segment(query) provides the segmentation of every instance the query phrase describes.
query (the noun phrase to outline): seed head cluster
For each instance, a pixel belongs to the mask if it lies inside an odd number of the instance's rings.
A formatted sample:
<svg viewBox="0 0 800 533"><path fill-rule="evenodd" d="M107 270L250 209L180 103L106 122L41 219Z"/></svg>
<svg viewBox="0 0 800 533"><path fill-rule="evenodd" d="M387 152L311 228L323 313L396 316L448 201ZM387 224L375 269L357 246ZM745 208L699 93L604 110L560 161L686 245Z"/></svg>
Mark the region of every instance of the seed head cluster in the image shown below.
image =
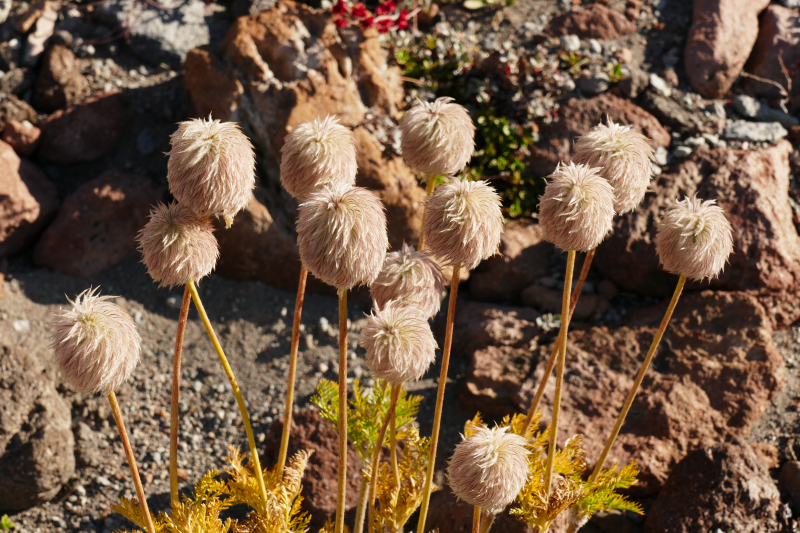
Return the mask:
<svg viewBox="0 0 800 533"><path fill-rule="evenodd" d="M540 202L539 218L544 238L564 251L576 251L587 252L597 247L611 229L614 213L613 205L614 201L613 191L609 182L600 176L597 169L574 163L560 164L551 176Z"/></svg>
<svg viewBox="0 0 800 533"><path fill-rule="evenodd" d="M100 392L107 393L117 390L128 378L139 361L140 349L140 338L130 314L110 300L114 297L97 295L97 290L89 289L78 295L71 303L71 308L56 315L51 325L52 332L51 345L55 353L55 363L64 378L80 392L91 394Z"/></svg>
<svg viewBox="0 0 800 533"><path fill-rule="evenodd" d="M495 254L499 247L504 221L501 210L501 199L494 189L484 181L469 181L465 179L456 179L439 187L434 194L427 199L427 217L423 229L427 245L432 253L452 265L461 265L468 270L475 268L481 261Z"/></svg>
<svg viewBox="0 0 800 533"><path fill-rule="evenodd" d="M407 112L400 126L403 157L412 169L427 176L451 175L461 171L471 158L474 148L475 127L466 109L460 105L454 103L452 98L442 97L431 103L419 103Z"/></svg>
<svg viewBox="0 0 800 533"><path fill-rule="evenodd" d="M600 175L611 183L614 194L614 210L620 214L629 212L636 208L644 197L652 176L652 160L654 156L654 150L647 141L646 137L631 127L615 123L609 120L607 125L598 125L576 141L574 162L592 167L598 168Z"/></svg>
<svg viewBox="0 0 800 533"><path fill-rule="evenodd" d="M218 244L213 234L212 224L206 219L201 218L183 205L174 202L168 206L159 203L152 211L148 222L138 235L139 248L143 256L143 262L153 280L160 283L159 287L170 287L184 285L190 281L197 281L211 273L215 267L219 254Z"/></svg>
<svg viewBox="0 0 800 533"><path fill-rule="evenodd" d="M684 276L695 281L701 281L707 278L712 279L719 275L733 250L732 228L723 210L712 200L703 201L695 197L687 197L682 201L676 201L658 226L656 240L656 249L664 269L671 273Z"/></svg>
<svg viewBox="0 0 800 533"><path fill-rule="evenodd" d="M426 317L415 306L405 305L401 302L390 301L380 309L375 310L369 317L363 329L361 344L367 350L366 361L374 377L384 380L394 385L400 385L406 382L420 379L435 359L435 352L437 345Z"/></svg>
<svg viewBox="0 0 800 533"><path fill-rule="evenodd" d="M297 229L299 250L302 263L316 277L340 290L348 290L359 284L370 285L377 277L382 267L388 246L388 240L384 207L378 198L367 189L339 184L325 185L316 192L309 194L299 208Z"/></svg>
<svg viewBox="0 0 800 533"><path fill-rule="evenodd" d="M281 182L285 189L295 198L303 198L323 185L338 183L354 186L357 170L355 145L352 132L343 126L331 115L321 120L315 120L300 125L285 138L285 143L281 150L282 155L281 166Z"/></svg>
<svg viewBox="0 0 800 533"><path fill-rule="evenodd" d="M168 165L168 176L169 188L175 199L202 217L222 216L229 228L236 213L248 205L255 185L255 160L253 148L249 140L235 123L208 119L195 119L180 123L176 132L172 134Z"/></svg>
<svg viewBox="0 0 800 533"><path fill-rule="evenodd" d="M403 243L402 250L395 252L391 252L387 254L380 274L370 287L370 292L378 308L382 308L386 303L392 300L401 301L406 304L417 306L424 317L431 318L438 313L444 293L444 278L440 267L426 251L416 251L414 247Z"/></svg>
<svg viewBox="0 0 800 533"><path fill-rule="evenodd" d="M491 429L483 427L457 445L448 465L448 478L451 489L458 498L473 506L478 506L487 513L496 514L500 512L514 500L526 482L529 470L527 457L529 453L525 439L518 435L508 432L506 427L498 427Z"/></svg>

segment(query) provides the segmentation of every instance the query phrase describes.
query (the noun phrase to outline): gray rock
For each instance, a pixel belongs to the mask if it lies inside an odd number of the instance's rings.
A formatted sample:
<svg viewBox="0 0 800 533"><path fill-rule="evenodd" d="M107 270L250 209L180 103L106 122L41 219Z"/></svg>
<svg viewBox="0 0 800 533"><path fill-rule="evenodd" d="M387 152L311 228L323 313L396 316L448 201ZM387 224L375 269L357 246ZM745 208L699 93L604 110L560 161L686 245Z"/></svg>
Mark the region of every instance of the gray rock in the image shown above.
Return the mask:
<svg viewBox="0 0 800 533"><path fill-rule="evenodd" d="M722 136L728 140L732 140L754 142L767 142L774 143L785 137L788 133L786 129L778 122L752 122L741 120L729 120L726 124Z"/></svg>
<svg viewBox="0 0 800 533"><path fill-rule="evenodd" d="M703 128L703 123L696 110L691 110L680 103L670 98L665 97L656 91L648 90L645 95L641 103L642 107L653 115L663 124L682 134L693 134L699 131Z"/></svg>
<svg viewBox="0 0 800 533"><path fill-rule="evenodd" d="M794 126L800 125L800 121L796 118L780 110L774 109L747 95L741 94L733 98L733 106L737 113L746 118L750 118L760 122L778 122L783 126L787 128Z"/></svg>
<svg viewBox="0 0 800 533"><path fill-rule="evenodd" d="M597 39L589 39L588 41L590 50L595 53L602 53L602 47L600 43Z"/></svg>
<svg viewBox="0 0 800 533"><path fill-rule="evenodd" d="M210 43L210 33L206 18L205 3L201 0L165 0L158 3L170 9L160 9L150 4L133 0L109 0L98 5L95 12L98 19L111 27L128 24L142 15L138 22L129 29L131 51L144 60L156 65L163 62L173 67L180 67L190 49Z"/></svg>
<svg viewBox="0 0 800 533"><path fill-rule="evenodd" d="M59 395L38 360L23 351L11 346L0 347L0 501L4 510L22 510L52 499L75 471L74 442L71 427L71 416L69 407Z"/></svg>
<svg viewBox="0 0 800 533"><path fill-rule="evenodd" d="M566 52L573 52L579 50L581 45L580 42L580 38L576 35L565 35L561 37L561 44Z"/></svg>
<svg viewBox="0 0 800 533"><path fill-rule="evenodd" d="M683 159L689 156L693 152L692 148L685 146L677 146L672 152L672 156L679 159Z"/></svg>
<svg viewBox="0 0 800 533"><path fill-rule="evenodd" d="M650 82L648 75L642 70L638 68L632 67L628 76L623 79L618 85L625 96L629 98L636 98L647 88Z"/></svg>
<svg viewBox="0 0 800 533"><path fill-rule="evenodd" d="M608 90L609 86L608 81L599 77L592 77L590 78L584 78L579 80L577 84L578 89L586 96L595 96Z"/></svg>

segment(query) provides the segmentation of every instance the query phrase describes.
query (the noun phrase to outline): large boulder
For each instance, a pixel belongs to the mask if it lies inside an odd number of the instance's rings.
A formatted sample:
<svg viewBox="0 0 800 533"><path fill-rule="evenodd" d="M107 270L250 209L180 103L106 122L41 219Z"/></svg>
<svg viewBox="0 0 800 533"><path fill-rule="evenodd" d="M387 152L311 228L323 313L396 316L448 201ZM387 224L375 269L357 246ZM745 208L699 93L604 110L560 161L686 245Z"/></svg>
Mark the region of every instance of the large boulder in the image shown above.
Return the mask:
<svg viewBox="0 0 800 533"><path fill-rule="evenodd" d="M40 362L26 352L10 346L1 346L0 351L0 507L7 511L23 510L47 501L54 497L75 471L74 445L69 407L59 395Z"/></svg>
<svg viewBox="0 0 800 533"><path fill-rule="evenodd" d="M613 39L636 32L636 26L632 23L621 13L607 7L600 3L593 3L590 7L583 9L573 9L553 18L545 29L546 33L557 35L566 35L573 34L583 38Z"/></svg>
<svg viewBox="0 0 800 533"><path fill-rule="evenodd" d="M784 363L772 340L773 331L766 311L755 298L742 292L704 292L685 295L680 301L607 463L636 461L642 471L633 492L647 495L656 494L677 462L693 449L714 444L727 435L746 438L784 382ZM666 304L636 311L618 328L597 327L570 331L559 443L576 434L584 434L588 463L598 458L663 316ZM459 395L460 406L479 410L496 420L513 412L525 412L538 386L555 340L556 330L544 335L532 324L515 329L521 333L511 338L500 333L492 336L502 342L499 346L486 345L487 331L497 330L491 324L519 322L518 311L497 309L484 327L458 328L464 335L460 346L479 347L471 354L472 362ZM543 423L548 423L556 379L551 376L542 400Z"/></svg>
<svg viewBox="0 0 800 533"><path fill-rule="evenodd" d="M101 92L93 95L75 104L52 113L40 126L42 133L38 152L38 157L48 162L64 165L96 160L110 153L116 146L130 120L130 115L123 105L119 94Z"/></svg>
<svg viewBox="0 0 800 533"><path fill-rule="evenodd" d="M565 163L571 160L572 143L575 137L585 134L591 129L608 118L617 123L634 126L646 136L654 148L670 146L671 138L669 133L654 116L630 101L605 93L593 98L585 100L573 98L561 104L558 120L540 127L541 140L532 148L529 166L537 175L550 175L560 161Z"/></svg>
<svg viewBox="0 0 800 533"><path fill-rule="evenodd" d="M654 194L648 194L636 211L615 218L613 232L597 249L595 264L600 271L621 287L643 294L665 296L672 293L677 277L663 271L659 264L654 242L657 224L675 200L696 194L700 199L715 200L724 209L733 227L734 250L724 271L710 286L719 289L751 292L761 300L777 327L786 327L800 317L800 238L793 223L793 211L789 200L790 156L793 147L787 140L765 149L754 151L729 150L720 148L696 153L672 172L657 177L650 186ZM704 288L708 283L689 283L688 290Z"/></svg>
<svg viewBox="0 0 800 533"><path fill-rule="evenodd" d="M688 80L697 92L709 98L720 98L724 96L738 77L748 58L759 33L758 14L769 4L769 0L694 0L693 18L686 44L685 55L685 67Z"/></svg>
<svg viewBox="0 0 800 533"><path fill-rule="evenodd" d="M381 46L376 31L357 28L337 29L328 13L288 0L283 0L275 6L260 13L239 18L230 29L218 54L207 47L191 50L186 61L185 87L194 114L241 122L260 154L259 168L265 176L262 191L256 193L272 217L291 235L297 204L280 187L280 152L286 135L300 124L329 114L337 117L342 124L353 129L357 145L358 185L369 188L379 196L387 209L390 245L394 248L418 238L425 194L402 159L383 144L388 141L386 125L394 122L404 102L400 68L390 63L386 52Z"/></svg>
<svg viewBox="0 0 800 533"><path fill-rule="evenodd" d="M31 244L55 214L58 207L58 198L56 188L47 178L43 171L32 163L19 157L11 146L0 140L0 258L9 255Z"/></svg>
<svg viewBox="0 0 800 533"><path fill-rule="evenodd" d="M800 19L797 10L772 4L765 11L761 19L758 37L745 70L758 77L778 84L788 90L790 86L794 88L794 97L797 93L797 85L800 81L795 66L800 58ZM749 92L768 97L781 96L781 92L775 85L754 79L747 79L744 85Z"/></svg>
<svg viewBox="0 0 800 533"><path fill-rule="evenodd" d="M49 267L56 271L76 276L90 276L115 265L136 248L135 236L145 224L151 207L163 198L163 194L149 178L111 170L85 184L66 198L56 218L41 237L34 251L34 259L37 265Z"/></svg>
<svg viewBox="0 0 800 533"><path fill-rule="evenodd" d="M747 442L733 438L731 442L725 442L695 450L686 456L676 467L647 514L645 533L692 533L702 531L734 531L738 533L776 533L791 531L778 490L767 469Z"/></svg>

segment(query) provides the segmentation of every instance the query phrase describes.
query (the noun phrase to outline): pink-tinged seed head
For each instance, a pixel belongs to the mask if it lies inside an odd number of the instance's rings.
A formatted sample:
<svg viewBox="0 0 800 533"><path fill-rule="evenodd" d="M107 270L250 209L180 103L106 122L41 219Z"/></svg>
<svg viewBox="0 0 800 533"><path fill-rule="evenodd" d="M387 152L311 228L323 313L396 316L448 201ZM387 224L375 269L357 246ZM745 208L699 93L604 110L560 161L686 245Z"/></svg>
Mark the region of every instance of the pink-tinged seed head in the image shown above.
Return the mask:
<svg viewBox="0 0 800 533"><path fill-rule="evenodd" d="M236 123L209 119L195 119L180 123L176 132L171 135L171 147L168 164L168 176L169 188L175 199L202 217L222 216L228 228L232 223L233 217L249 203L255 183L255 158L252 145Z"/></svg>
<svg viewBox="0 0 800 533"><path fill-rule="evenodd" d="M455 174L462 170L469 161L474 151L475 127L466 109L460 105L453 103L453 98L443 97L431 103L419 103L408 111L399 127L401 135L401 147L404 158L411 168L425 176L446 175Z"/></svg>
<svg viewBox="0 0 800 533"><path fill-rule="evenodd" d="M461 265L467 270L473 269L483 260L498 252L504 221L501 209L501 199L494 189L484 181L469 181L465 179L455 179L441 186L426 200L427 216L423 229L426 245L432 253L451 265Z"/></svg>
<svg viewBox="0 0 800 533"><path fill-rule="evenodd" d="M654 150L647 141L646 137L631 127L615 123L609 119L607 125L600 124L584 135L578 138L575 145L575 162L599 169L599 174L610 182L614 193L614 210L621 214L634 210L644 198L652 176L652 161L654 157Z"/></svg>
<svg viewBox="0 0 800 533"><path fill-rule="evenodd" d="M343 126L332 116L301 124L285 138L285 142L281 150L281 184L294 198L303 198L323 186L336 183L352 186L355 182L357 172L355 143L352 132Z"/></svg>
<svg viewBox="0 0 800 533"><path fill-rule="evenodd" d="M426 251L416 251L414 247L403 244L402 249L396 252L391 252L387 254L380 274L370 287L371 294L378 308L382 308L388 301L395 300L418 306L422 314L427 318L432 318L438 313L442 299L445 295L444 284L444 277L440 267Z"/></svg>
<svg viewBox="0 0 800 533"><path fill-rule="evenodd" d="M539 219L544 239L565 251L576 251L587 252L597 247L611 229L614 213L613 205L614 201L613 191L610 183L599 175L598 169L579 164L571 163L566 165L560 163L556 170L549 178L544 195L540 198Z"/></svg>
<svg viewBox="0 0 800 533"><path fill-rule="evenodd" d="M159 287L169 287L185 285L190 281L198 281L212 272L219 256L219 246L213 234L213 228L211 223L180 204L175 202L167 206L159 204L151 211L149 220L138 236L139 248L143 256L143 262L154 281L159 282Z"/></svg>
<svg viewBox="0 0 800 533"><path fill-rule="evenodd" d="M491 429L483 427L457 445L448 465L448 480L453 493L460 499L473 506L479 506L484 511L491 514L497 514L513 501L522 489L528 477L528 459L529 452L524 438L513 433L509 433L505 427L498 427Z"/></svg>
<svg viewBox="0 0 800 533"><path fill-rule="evenodd" d="M84 393L108 393L117 390L127 380L139 361L140 349L140 338L130 314L110 301L114 297L98 295L98 289L84 291L71 303L72 307L57 314L51 324L52 333L51 344L55 354L55 364L64 378L77 390Z"/></svg>
<svg viewBox="0 0 800 533"><path fill-rule="evenodd" d="M660 261L666 271L697 281L716 278L723 269L733 249L732 228L722 208L716 205L714 200L703 201L695 197L687 197L682 201L677 201L667 213L657 227L656 246Z"/></svg>
<svg viewBox="0 0 800 533"><path fill-rule="evenodd" d="M309 194L299 206L297 227L299 252L302 263L316 277L338 289L348 290L357 285L370 285L379 274L385 258L388 242L384 207L378 198L367 189L339 184L325 185L316 192Z"/></svg>
<svg viewBox="0 0 800 533"><path fill-rule="evenodd" d="M406 305L402 302L389 301L381 308L373 311L363 329L361 344L367 351L366 361L374 377L384 380L394 385L401 385L406 382L419 380L434 361L437 345L426 317L422 315L419 309L413 305Z"/></svg>

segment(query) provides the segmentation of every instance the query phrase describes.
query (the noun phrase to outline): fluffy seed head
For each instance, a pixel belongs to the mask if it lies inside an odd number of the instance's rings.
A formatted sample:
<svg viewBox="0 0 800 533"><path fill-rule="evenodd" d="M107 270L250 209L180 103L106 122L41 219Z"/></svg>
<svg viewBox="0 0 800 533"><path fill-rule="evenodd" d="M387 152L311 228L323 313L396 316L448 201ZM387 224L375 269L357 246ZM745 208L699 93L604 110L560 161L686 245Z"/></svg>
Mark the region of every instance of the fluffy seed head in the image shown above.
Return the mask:
<svg viewBox="0 0 800 533"><path fill-rule="evenodd" d="M367 189L340 184L325 185L319 190L308 195L298 209L298 243L301 261L313 275L338 289L348 290L359 284L370 285L379 274L385 258L388 242L384 209L379 199Z"/></svg>
<svg viewBox="0 0 800 533"><path fill-rule="evenodd" d="M644 197L652 176L652 168L651 161L654 156L654 149L647 143L647 138L632 127L614 123L609 118L608 125L600 124L578 139L575 145L574 162L598 168L601 176L608 180L614 191L614 210L618 213L626 213L636 208Z"/></svg>
<svg viewBox="0 0 800 533"><path fill-rule="evenodd" d="M138 236L139 248L143 256L143 262L153 280L160 283L160 287L170 287L184 285L190 281L197 281L210 273L214 268L219 255L217 242L214 236L211 223L180 204L175 202L167 206L159 204L151 211L149 220Z"/></svg>
<svg viewBox="0 0 800 533"><path fill-rule="evenodd" d="M373 375L394 385L400 385L405 382L418 380L422 377L435 359L435 352L437 345L426 317L421 314L419 309L413 305L406 305L402 302L389 301L382 309L375 310L369 317L363 329L361 344L367 350L366 361Z"/></svg>
<svg viewBox="0 0 800 533"><path fill-rule="evenodd" d="M51 324L51 345L55 353L55 362L62 375L79 391L84 393L111 392L117 390L128 378L139 361L140 349L140 338L130 314L110 300L114 297L97 295L97 289L83 291L72 303L71 308L56 315Z"/></svg>
<svg viewBox="0 0 800 533"><path fill-rule="evenodd" d="M460 105L453 103L453 98L443 97L436 100L432 103L419 103L407 112L400 125L402 153L407 163L416 171L428 176L433 176L442 174L451 175L460 172L469 161L474 151L475 127L466 109Z"/></svg>
<svg viewBox="0 0 800 533"><path fill-rule="evenodd" d="M332 115L320 120L315 120L300 125L285 138L285 143L281 150L281 182L285 189L295 198L303 198L323 185L334 183L342 183L350 186L354 185L357 171L355 142L351 131L343 126Z"/></svg>
<svg viewBox="0 0 800 533"><path fill-rule="evenodd" d="M560 164L556 170L549 178L544 195L540 198L539 219L545 240L553 243L564 251L579 251L586 252L597 247L611 229L614 213L613 205L614 201L612 186L598 174L598 170L584 165L571 163L567 165Z"/></svg>
<svg viewBox="0 0 800 533"><path fill-rule="evenodd" d="M672 208L667 212L657 229L656 249L664 269L671 273L684 276L695 281L716 278L723 268L733 250L732 230L723 210L713 200L703 201L695 197L687 197L682 201L676 201Z"/></svg>
<svg viewBox="0 0 800 533"><path fill-rule="evenodd" d="M417 306L424 317L431 318L437 314L444 294L444 276L439 266L426 251L416 251L414 247L403 244L402 249L396 252L391 252L387 254L380 274L370 287L371 294L376 303L377 307L381 308L389 301L396 300Z"/></svg>
<svg viewBox="0 0 800 533"><path fill-rule="evenodd" d="M207 119L195 119L180 123L176 132L171 135L171 150L168 154L168 179L170 191L178 201L202 217L222 216L229 228L236 213L249 203L255 183L255 159L252 145L236 123Z"/></svg>
<svg viewBox="0 0 800 533"><path fill-rule="evenodd" d="M468 270L475 268L482 260L495 254L499 247L504 222L501 210L501 199L494 189L484 181L468 181L464 179L457 179L441 186L426 200L427 216L423 229L427 245L432 253L452 265L461 265Z"/></svg>
<svg viewBox="0 0 800 533"><path fill-rule="evenodd" d="M527 457L529 453L524 437L508 432L506 427L487 428L483 426L457 445L449 463L448 472L449 483L453 492L458 498L491 514L497 514L514 500L526 482L529 469Z"/></svg>

